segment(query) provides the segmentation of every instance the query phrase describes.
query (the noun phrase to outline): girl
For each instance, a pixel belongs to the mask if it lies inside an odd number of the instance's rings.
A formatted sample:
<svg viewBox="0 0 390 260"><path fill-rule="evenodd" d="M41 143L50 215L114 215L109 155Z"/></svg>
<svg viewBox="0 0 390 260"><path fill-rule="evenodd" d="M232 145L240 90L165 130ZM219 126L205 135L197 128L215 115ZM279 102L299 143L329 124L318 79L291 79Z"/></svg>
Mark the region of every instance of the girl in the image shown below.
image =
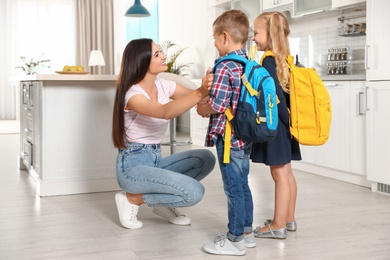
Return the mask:
<svg viewBox="0 0 390 260"><path fill-rule="evenodd" d="M290 31L287 20L283 13L277 12L265 12L256 18L254 25L254 34L253 39L259 51L272 51L274 56L264 56L262 59L262 64L274 79L279 100L278 109L279 120L278 123L278 135L273 139L265 143L254 143L252 149L251 158L253 162L269 165L272 177L275 183L275 203L273 220L265 220L265 227L257 227L255 231L255 236L261 238L272 238L285 239L287 236L287 230L291 231L295 231L297 227L295 219L295 209L297 193L297 187L291 166L291 160L301 160L301 156L298 142L291 137L289 130L289 69L285 58L290 54L288 38Z"/></svg>

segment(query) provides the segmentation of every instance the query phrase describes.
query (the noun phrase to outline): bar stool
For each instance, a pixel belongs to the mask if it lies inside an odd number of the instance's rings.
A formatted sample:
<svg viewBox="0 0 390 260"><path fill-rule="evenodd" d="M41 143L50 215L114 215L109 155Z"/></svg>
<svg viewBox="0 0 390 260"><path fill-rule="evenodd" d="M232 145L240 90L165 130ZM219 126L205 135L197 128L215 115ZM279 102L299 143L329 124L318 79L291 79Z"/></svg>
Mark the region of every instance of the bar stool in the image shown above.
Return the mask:
<svg viewBox="0 0 390 260"><path fill-rule="evenodd" d="M170 151L172 155L176 152L176 146L183 146L192 144L192 141L190 140L183 142L177 142L176 139L176 130L177 118L174 118L170 120L170 140L171 141L162 143L162 145L169 146L170 146ZM166 72L161 72L163 73L159 73L157 77L162 78L168 80L174 81L178 84L185 87L191 89L195 89L199 87L195 84L195 83L188 79L180 75L175 74Z"/></svg>

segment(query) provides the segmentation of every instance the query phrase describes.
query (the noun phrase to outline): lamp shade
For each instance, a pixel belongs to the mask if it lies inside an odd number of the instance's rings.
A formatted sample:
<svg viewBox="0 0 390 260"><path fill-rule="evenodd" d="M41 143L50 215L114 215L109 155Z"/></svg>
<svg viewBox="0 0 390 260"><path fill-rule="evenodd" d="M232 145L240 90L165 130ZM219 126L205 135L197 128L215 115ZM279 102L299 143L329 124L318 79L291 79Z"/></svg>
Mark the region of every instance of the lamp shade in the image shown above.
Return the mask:
<svg viewBox="0 0 390 260"><path fill-rule="evenodd" d="M98 50L92 50L90 54L88 65L89 66L105 66L105 62L103 56L102 51Z"/></svg>
<svg viewBox="0 0 390 260"><path fill-rule="evenodd" d="M146 17L150 16L150 14L146 8L141 4L140 0L135 0L134 4L126 11L125 16L130 17Z"/></svg>

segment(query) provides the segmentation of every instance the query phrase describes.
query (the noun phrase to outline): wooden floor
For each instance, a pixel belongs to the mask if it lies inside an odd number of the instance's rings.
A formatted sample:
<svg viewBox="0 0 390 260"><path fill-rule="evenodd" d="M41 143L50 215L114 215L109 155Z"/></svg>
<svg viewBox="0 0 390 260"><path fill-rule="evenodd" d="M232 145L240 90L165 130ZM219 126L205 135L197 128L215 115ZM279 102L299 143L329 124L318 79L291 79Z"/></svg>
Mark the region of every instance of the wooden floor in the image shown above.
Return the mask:
<svg viewBox="0 0 390 260"><path fill-rule="evenodd" d="M192 219L191 226L174 226L152 213L151 209L144 205L140 208L139 218L144 224L144 228L137 230L130 230L120 227L113 192L47 197L40 197L35 194L35 185L27 172L18 170L19 134L0 135L0 259L92 259L133 259L231 259L235 257L215 256L202 252L200 248L203 243L213 240L216 235L226 233L227 216L226 199L223 191L219 170L215 169L203 182L206 188L205 198L194 207L180 210ZM303 172L295 172L299 190L296 217L298 224L298 232L289 232L287 240L277 240L257 239L257 247L246 251L246 256L237 257L243 259L287 259L291 260L354 259L390 259L390 196L372 193L369 189ZM274 185L267 168L254 163L251 167L250 182L255 203L254 226L261 225L266 218L272 217ZM179 149L189 149L190 145Z"/></svg>

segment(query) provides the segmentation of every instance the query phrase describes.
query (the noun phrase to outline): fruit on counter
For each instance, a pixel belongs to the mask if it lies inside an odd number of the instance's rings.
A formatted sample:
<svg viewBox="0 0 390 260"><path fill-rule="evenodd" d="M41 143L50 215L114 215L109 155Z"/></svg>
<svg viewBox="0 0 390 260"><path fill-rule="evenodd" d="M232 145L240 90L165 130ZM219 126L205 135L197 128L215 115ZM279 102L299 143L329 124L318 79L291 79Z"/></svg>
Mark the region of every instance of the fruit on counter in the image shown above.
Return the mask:
<svg viewBox="0 0 390 260"><path fill-rule="evenodd" d="M84 71L84 67L80 65L72 66L66 65L63 67L63 71L66 72L82 72Z"/></svg>

